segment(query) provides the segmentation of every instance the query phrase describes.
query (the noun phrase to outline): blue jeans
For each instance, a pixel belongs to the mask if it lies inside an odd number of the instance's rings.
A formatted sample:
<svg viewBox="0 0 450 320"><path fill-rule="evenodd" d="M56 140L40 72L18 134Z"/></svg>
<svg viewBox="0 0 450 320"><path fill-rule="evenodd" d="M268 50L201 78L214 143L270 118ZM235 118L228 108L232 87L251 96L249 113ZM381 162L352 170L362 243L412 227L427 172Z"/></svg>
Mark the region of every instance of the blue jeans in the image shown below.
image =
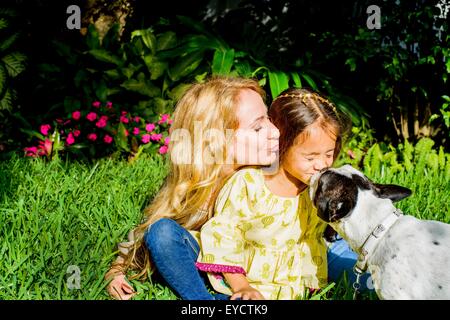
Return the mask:
<svg viewBox="0 0 450 320"><path fill-rule="evenodd" d="M345 271L350 284L354 283L356 279L356 275L353 271L353 268L357 260L357 254L350 248L348 244L345 240L338 236L336 241L331 243L331 244L328 248L327 254L328 270L328 279L336 283L341 280ZM374 290L370 274L367 272L360 277L360 291Z"/></svg>
<svg viewBox="0 0 450 320"><path fill-rule="evenodd" d="M175 292L184 300L225 300L230 298L230 296L218 293L209 293L206 283L208 283L205 273L198 270L195 265L200 250L199 245L192 235L172 219L163 218L152 224L144 236L145 243L150 252L151 259L160 275ZM347 243L342 239L333 242L328 251L328 260L329 280L337 282L346 270L350 281L354 282L355 276L352 271L357 258L356 254L349 248ZM369 276L367 273L361 281L361 290L367 290L367 279Z"/></svg>

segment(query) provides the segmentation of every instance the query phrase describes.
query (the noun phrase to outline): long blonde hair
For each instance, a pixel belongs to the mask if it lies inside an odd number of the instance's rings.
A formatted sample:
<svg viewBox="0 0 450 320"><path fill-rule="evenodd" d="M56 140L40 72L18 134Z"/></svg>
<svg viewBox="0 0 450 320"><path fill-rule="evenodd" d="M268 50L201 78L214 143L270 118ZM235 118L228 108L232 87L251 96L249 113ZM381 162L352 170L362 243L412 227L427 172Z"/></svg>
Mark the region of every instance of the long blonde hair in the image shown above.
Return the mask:
<svg viewBox="0 0 450 320"><path fill-rule="evenodd" d="M247 89L257 92L265 100L265 92L255 80L242 78L222 77L213 77L202 83L193 84L177 103L171 127L171 139L175 132L184 131L190 133L190 139L183 139L175 143L170 142L168 151L169 163L169 173L163 186L152 202L144 211L144 221L135 230L135 243L126 256L122 269L126 270L130 268L140 272L130 278L146 278L147 274L151 267L149 253L144 243L143 238L145 232L151 224L162 218L171 218L188 230L199 230L204 223L212 216L215 199L221 186L230 175L223 176L223 162L204 163L206 161L194 161L207 152L214 156L221 155L227 158L226 144L230 142L225 139L205 140L196 148L192 148L195 142L191 134L197 131L217 130L223 133L228 129L237 129L239 124L236 114L236 109L241 91ZM186 163L186 159L191 160Z"/></svg>

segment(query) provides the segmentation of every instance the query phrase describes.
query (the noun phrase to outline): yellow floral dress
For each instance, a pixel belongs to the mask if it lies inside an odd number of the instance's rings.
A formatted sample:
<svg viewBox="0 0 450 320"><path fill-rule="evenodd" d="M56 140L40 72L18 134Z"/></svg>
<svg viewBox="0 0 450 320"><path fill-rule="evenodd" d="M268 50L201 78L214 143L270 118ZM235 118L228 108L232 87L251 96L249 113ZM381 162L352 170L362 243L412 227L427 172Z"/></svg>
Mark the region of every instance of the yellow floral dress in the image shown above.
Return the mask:
<svg viewBox="0 0 450 320"><path fill-rule="evenodd" d="M304 296L305 290L322 288L327 283L327 248L323 238L323 232L326 226L318 217L308 195L308 187L296 197L283 197L275 195L266 187L262 169L249 168L240 170L229 179L220 192L216 201L215 215L202 228L200 234L200 243L201 251L196 265L200 270L207 271L209 280L216 291L232 295L231 289L220 275L223 272L239 272L245 274L251 286L258 290L267 299L297 299Z"/></svg>

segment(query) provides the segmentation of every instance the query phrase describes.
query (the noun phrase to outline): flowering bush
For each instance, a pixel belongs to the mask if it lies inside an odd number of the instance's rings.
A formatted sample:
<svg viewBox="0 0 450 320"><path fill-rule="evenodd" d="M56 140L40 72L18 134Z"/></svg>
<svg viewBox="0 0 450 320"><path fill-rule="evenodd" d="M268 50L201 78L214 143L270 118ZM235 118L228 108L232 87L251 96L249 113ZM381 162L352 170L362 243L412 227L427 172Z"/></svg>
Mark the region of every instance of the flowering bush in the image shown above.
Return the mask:
<svg viewBox="0 0 450 320"><path fill-rule="evenodd" d="M143 151L163 154L167 153L169 140L168 129L172 121L169 114L163 114L154 122L147 121L141 117L115 108L111 102L104 104L96 100L88 111L75 110L66 119L58 118L51 124L41 124L39 132L31 132L38 140L38 145L25 148L25 156L40 157L44 156L50 159L56 158L60 152L69 152L75 154L82 154L86 156L95 158L112 154L117 151L127 153L130 159L135 159Z"/></svg>

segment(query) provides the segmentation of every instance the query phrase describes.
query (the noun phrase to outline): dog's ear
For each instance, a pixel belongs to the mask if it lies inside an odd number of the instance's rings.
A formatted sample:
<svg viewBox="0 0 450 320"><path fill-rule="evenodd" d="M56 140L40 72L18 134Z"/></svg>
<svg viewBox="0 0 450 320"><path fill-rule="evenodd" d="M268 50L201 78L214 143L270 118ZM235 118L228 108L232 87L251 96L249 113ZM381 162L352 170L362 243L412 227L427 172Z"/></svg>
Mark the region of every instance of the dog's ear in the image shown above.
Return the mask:
<svg viewBox="0 0 450 320"><path fill-rule="evenodd" d="M373 184L375 190L380 198L390 199L394 202L399 201L411 195L412 191L409 189L405 187L400 186L391 184Z"/></svg>
<svg viewBox="0 0 450 320"><path fill-rule="evenodd" d="M318 201L317 206L317 213L320 218L326 222L335 222L347 215L351 211L354 206L355 205L351 203L351 199L331 199L324 197Z"/></svg>

